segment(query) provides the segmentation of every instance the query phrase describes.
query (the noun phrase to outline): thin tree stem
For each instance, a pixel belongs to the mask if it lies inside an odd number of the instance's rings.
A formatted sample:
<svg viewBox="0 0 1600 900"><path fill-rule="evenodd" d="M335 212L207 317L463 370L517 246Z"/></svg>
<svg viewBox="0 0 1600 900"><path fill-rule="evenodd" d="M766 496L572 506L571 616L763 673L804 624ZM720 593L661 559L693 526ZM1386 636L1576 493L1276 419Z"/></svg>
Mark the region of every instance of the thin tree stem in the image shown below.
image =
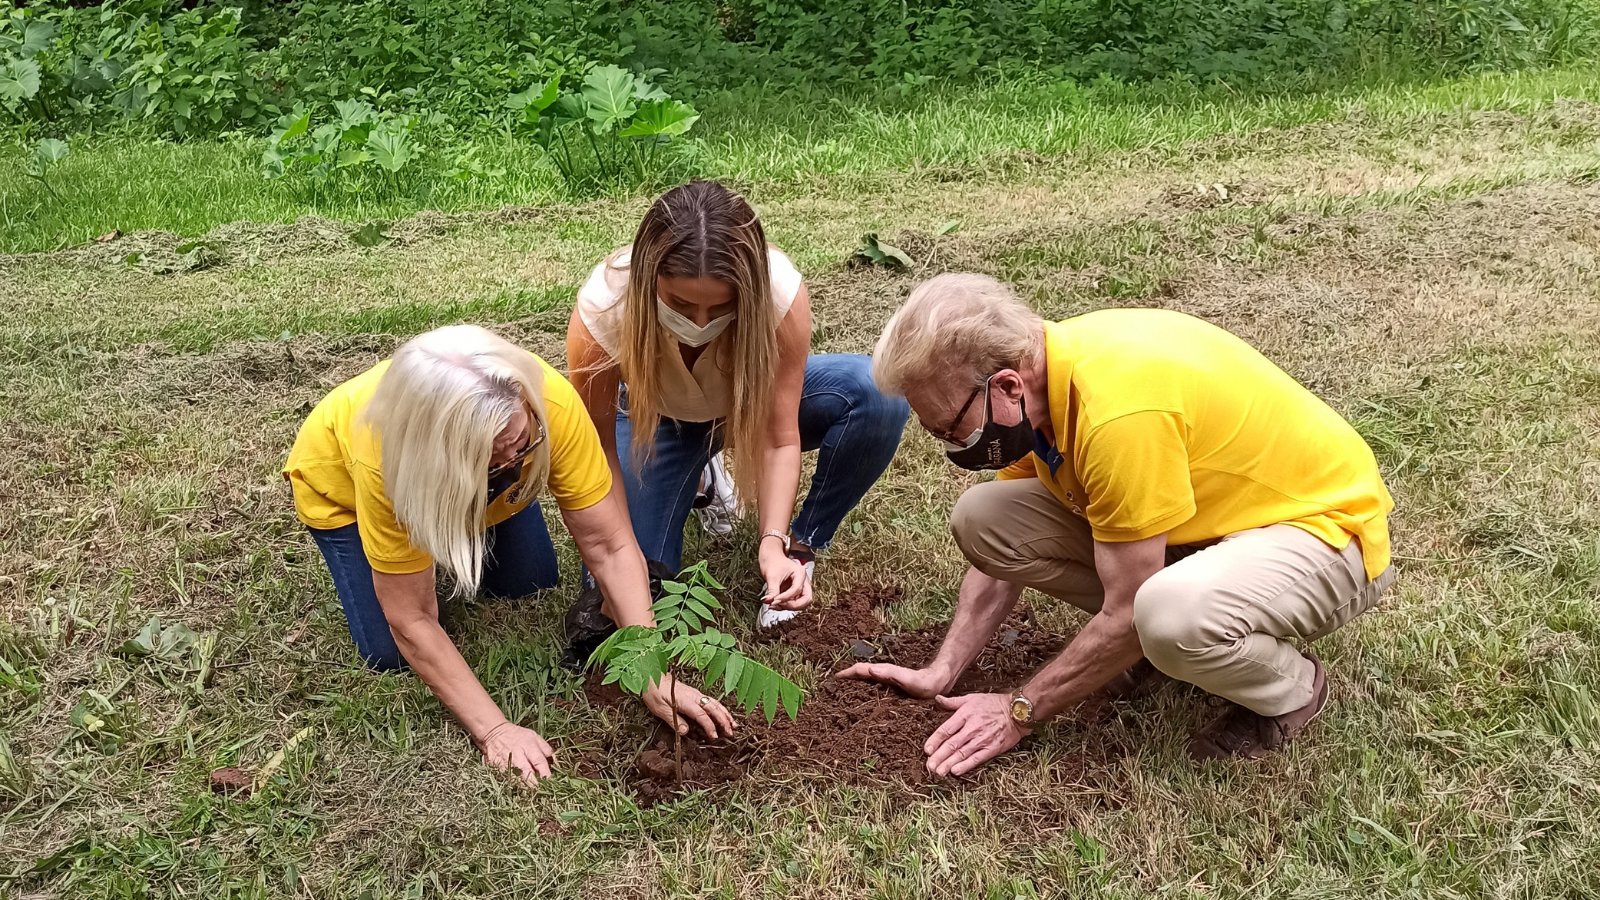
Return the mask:
<svg viewBox="0 0 1600 900"><path fill-rule="evenodd" d="M670 700L673 716L674 750L677 782L681 783L684 779L682 747L682 737L676 703L676 689L678 681L674 673L669 672L669 677L672 677L672 684L669 690Z"/></svg>

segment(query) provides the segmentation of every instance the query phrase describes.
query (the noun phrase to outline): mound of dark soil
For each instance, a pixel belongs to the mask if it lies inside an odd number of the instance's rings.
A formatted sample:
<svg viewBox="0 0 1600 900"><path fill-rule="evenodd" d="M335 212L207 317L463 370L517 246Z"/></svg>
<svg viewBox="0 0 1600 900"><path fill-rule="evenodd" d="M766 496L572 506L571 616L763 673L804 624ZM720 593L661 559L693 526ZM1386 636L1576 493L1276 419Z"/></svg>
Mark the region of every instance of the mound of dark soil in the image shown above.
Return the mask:
<svg viewBox="0 0 1600 900"><path fill-rule="evenodd" d="M677 778L670 733L664 727L624 776L643 804L659 802L686 790L714 788L763 771L776 777L823 777L858 785L918 787L932 779L926 769L922 743L949 715L932 701L913 698L879 684L832 678L833 673L855 661L887 662L916 668L933 659L945 630L944 623L908 632L883 634L884 624L874 610L901 597L898 587L862 586L840 595L832 606L802 615L762 638L794 645L821 676L793 722L782 716L769 725L758 716L742 716L738 734L732 739L708 743L692 735L683 740L684 770L682 781ZM954 693L1012 690L1065 645L1066 636L1039 630L1029 610L1019 607L957 684ZM610 688L598 688L595 678L590 679L590 700L609 703L621 698ZM1092 721L1103 704L1084 704L1073 717Z"/></svg>

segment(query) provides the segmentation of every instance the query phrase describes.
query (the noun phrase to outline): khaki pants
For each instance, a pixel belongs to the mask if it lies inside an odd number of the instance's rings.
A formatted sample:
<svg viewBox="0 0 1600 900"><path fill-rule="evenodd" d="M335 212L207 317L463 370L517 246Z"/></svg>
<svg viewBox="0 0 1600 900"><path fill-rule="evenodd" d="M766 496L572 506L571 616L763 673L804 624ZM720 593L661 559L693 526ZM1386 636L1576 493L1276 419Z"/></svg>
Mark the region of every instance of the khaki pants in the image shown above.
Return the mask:
<svg viewBox="0 0 1600 900"><path fill-rule="evenodd" d="M1392 567L1369 583L1357 540L1339 552L1301 529L1282 524L1239 532L1211 545L1168 547L1167 566L1136 591L1133 620L1145 655L1161 672L1271 717L1298 709L1311 700L1313 668L1291 641L1311 641L1332 632L1371 607L1396 578ZM950 523L956 542L975 568L996 579L1037 589L1093 613L1100 609L1104 596L1094 565L1094 543L1088 522L1066 509L1037 478L980 484L966 491L955 506Z"/></svg>

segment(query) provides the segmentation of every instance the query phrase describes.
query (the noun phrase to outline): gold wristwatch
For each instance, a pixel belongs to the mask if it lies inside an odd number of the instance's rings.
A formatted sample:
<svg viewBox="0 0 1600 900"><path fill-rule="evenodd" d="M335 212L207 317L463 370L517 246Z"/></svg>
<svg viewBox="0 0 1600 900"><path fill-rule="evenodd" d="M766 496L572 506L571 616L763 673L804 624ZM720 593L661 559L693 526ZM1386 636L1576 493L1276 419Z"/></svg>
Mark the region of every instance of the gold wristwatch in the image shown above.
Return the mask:
<svg viewBox="0 0 1600 900"><path fill-rule="evenodd" d="M1031 726L1033 719L1033 703L1019 691L1012 698L1010 702L1010 715L1015 722L1024 726Z"/></svg>

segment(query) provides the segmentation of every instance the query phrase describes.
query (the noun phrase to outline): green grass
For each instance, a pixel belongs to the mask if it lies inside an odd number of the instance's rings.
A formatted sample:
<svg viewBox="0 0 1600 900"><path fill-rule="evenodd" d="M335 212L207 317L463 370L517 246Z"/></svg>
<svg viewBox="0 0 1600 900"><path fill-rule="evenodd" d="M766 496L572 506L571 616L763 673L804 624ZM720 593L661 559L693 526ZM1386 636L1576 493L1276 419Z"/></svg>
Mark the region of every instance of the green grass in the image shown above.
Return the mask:
<svg viewBox="0 0 1600 900"><path fill-rule="evenodd" d="M1235 95L1183 85L1099 86L1012 81L979 88L940 89L888 106L859 96L822 92L791 98L746 93L709 103L701 123L701 146L681 171L762 186L774 196L797 196L815 189L818 178L842 182L838 189L882 190L886 180L923 177L945 180L1005 176L1034 165L1093 165L1102 155L1147 152L1171 156L1206 138L1339 120L1358 110L1378 127L1402 128L1418 117L1463 115L1475 110L1536 110L1559 98L1586 100L1600 98L1592 73L1580 68L1476 76L1444 81L1314 92L1296 95ZM455 211L567 201L558 176L535 146L507 137L476 137L467 142L424 141L445 162L472 145L487 168L504 169L504 176L461 181L407 176L397 188L370 185L315 195L304 183L266 181L258 169L262 141L242 138L220 143L157 144L135 138L81 139L52 176L60 201L27 179L0 184L0 252L35 251L79 244L111 231L164 230L191 237L234 221L288 222L309 213L355 222L392 219L424 209ZM0 151L0 163L20 164L20 147Z"/></svg>
<svg viewBox="0 0 1600 900"><path fill-rule="evenodd" d="M412 332L461 318L491 325L559 363L570 296L596 258L628 237L647 197L395 223L396 242L364 250L324 223L274 226L308 209L253 180L245 147L80 148L69 205L4 233L10 246L37 248L128 222L214 236L220 265L160 275L122 263L128 246L165 254L176 242L149 233L86 249L0 258L0 610L0 880L19 897L1072 897L1581 898L1599 894L1600 786L1600 363L1600 78L1571 70L1287 99L1081 104L1011 87L932 97L907 109L749 107L749 125L708 132L706 153L749 188L773 236L808 273L823 349L861 351L919 276L970 268L1003 276L1052 316L1117 304L1164 305L1200 314L1246 337L1343 411L1375 448L1395 495L1399 588L1376 610L1322 643L1336 703L1291 751L1255 765L1192 766L1182 743L1213 711L1197 693L1171 685L1127 703L1096 728L1058 726L966 788L859 788L771 761L734 789L639 809L619 782L646 733L641 711L594 706L554 662L577 559L557 526L566 586L519 604L470 603L447 612L461 646L501 705L559 747L562 775L531 793L489 774L421 682L359 669L319 555L294 520L277 468L309 404ZM898 580L907 592L885 627L917 627L946 617L963 566L944 529L950 504L971 481L915 433L819 567L822 602L859 580ZM154 614L215 639L211 652L172 659L130 657L119 650ZM754 591L749 542L694 537L689 548L731 584L730 609ZM867 230L894 238L919 264L907 275L847 269L842 262ZM302 729L305 737L248 801L211 794L206 774L223 765L258 771ZM157 158L177 174L215 163L208 201L149 201ZM1079 615L1034 597L1045 626L1071 631ZM804 684L821 677L778 648L758 649ZM393 206L317 209L353 222L406 210ZM539 199L529 193L462 199L460 209ZM86 731L80 705L106 723Z"/></svg>

